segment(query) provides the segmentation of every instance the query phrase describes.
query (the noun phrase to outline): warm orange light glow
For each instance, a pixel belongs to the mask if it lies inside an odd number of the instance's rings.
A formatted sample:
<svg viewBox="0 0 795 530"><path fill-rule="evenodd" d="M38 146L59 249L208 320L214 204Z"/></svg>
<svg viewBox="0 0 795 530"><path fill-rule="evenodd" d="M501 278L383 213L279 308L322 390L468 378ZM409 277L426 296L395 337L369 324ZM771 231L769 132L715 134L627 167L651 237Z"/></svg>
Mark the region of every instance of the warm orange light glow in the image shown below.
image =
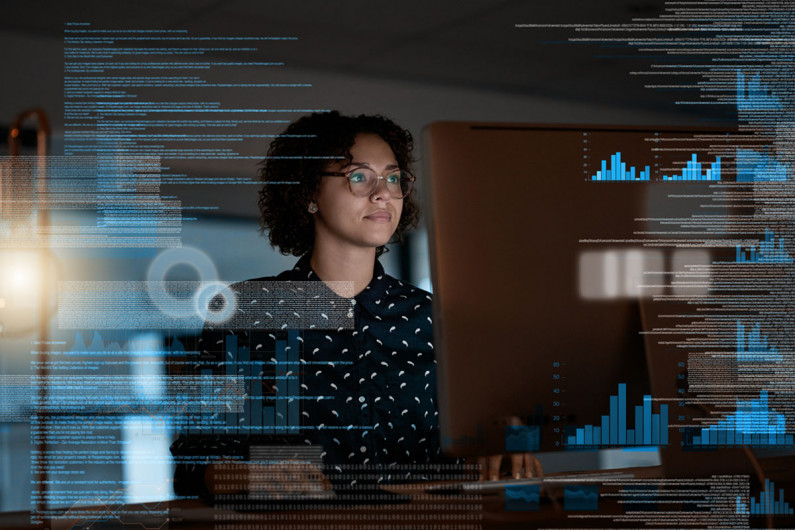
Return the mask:
<svg viewBox="0 0 795 530"><path fill-rule="evenodd" d="M3 298L6 307L23 308L33 308L38 303L39 289L42 282L42 273L41 258L35 251L20 251L16 252L9 252L0 258L0 294Z"/></svg>

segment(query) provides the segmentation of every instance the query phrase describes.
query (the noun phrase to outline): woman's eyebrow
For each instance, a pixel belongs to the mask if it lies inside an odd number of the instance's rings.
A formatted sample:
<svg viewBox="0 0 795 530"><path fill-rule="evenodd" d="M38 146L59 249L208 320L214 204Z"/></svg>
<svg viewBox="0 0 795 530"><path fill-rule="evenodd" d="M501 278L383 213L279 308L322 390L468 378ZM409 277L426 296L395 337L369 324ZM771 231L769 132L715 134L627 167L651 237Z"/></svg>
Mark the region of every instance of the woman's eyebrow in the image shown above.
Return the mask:
<svg viewBox="0 0 795 530"><path fill-rule="evenodd" d="M361 162L353 161L348 165L351 166L362 166L367 167L372 169L372 167L369 163L365 162ZM399 169L399 165L397 164L389 164L385 166L385 169Z"/></svg>

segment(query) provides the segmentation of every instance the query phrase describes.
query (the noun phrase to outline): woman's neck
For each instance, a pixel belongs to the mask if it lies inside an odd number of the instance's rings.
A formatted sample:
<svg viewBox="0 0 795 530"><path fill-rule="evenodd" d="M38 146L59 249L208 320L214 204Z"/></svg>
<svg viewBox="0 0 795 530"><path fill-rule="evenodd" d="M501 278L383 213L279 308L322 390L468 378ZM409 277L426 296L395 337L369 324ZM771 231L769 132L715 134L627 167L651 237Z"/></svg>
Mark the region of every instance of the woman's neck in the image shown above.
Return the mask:
<svg viewBox="0 0 795 530"><path fill-rule="evenodd" d="M362 292L372 280L376 254L374 247L351 247L343 249L338 247L328 247L316 242L311 255L310 264L314 272L325 282L353 282L353 294L347 289L343 289L338 285L328 285L331 289L341 296L348 297L355 296Z"/></svg>

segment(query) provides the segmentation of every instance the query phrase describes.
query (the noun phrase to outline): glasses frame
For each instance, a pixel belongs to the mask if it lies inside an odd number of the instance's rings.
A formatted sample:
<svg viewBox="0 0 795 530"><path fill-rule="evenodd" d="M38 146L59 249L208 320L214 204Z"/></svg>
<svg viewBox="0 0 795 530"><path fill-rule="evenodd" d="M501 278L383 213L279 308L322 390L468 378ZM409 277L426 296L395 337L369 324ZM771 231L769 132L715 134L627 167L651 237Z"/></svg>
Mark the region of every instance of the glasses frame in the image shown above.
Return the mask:
<svg viewBox="0 0 795 530"><path fill-rule="evenodd" d="M369 169L375 173L375 171L365 166L360 167L356 167L346 172L321 172L319 176L342 177L347 177L347 184L350 192L357 197L370 197L378 188L380 179L385 181L386 176L376 174L376 178L375 183L367 195L357 195L352 189L350 179L351 174L362 169ZM394 170L409 176L410 187L407 193L404 195L396 197L385 184L386 189L389 193L390 197L394 199L401 199L405 198L413 191L416 178L411 172L401 169Z"/></svg>

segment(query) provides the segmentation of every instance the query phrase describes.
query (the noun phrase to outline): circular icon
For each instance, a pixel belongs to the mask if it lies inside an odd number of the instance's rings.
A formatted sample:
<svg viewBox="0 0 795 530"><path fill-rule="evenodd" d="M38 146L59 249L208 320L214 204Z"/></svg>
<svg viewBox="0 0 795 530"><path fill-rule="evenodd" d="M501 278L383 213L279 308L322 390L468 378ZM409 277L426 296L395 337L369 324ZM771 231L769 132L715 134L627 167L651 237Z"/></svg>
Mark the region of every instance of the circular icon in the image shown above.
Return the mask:
<svg viewBox="0 0 795 530"><path fill-rule="evenodd" d="M236 307L236 297L228 285L223 282L217 281L203 283L197 291L195 296L196 310L199 315L207 322L214 324L220 324L229 320L234 314Z"/></svg>
<svg viewBox="0 0 795 530"><path fill-rule="evenodd" d="M150 297L154 303L163 313L176 318L186 318L197 315L196 292L189 296L179 297L170 293L167 289L166 275L171 268L178 265L188 265L198 273L200 285L206 282L214 282L217 278L217 272L213 263L207 255L196 248L188 247L168 249L157 256L150 266L147 277L147 288ZM190 285L195 289L196 282L179 282L178 287Z"/></svg>

